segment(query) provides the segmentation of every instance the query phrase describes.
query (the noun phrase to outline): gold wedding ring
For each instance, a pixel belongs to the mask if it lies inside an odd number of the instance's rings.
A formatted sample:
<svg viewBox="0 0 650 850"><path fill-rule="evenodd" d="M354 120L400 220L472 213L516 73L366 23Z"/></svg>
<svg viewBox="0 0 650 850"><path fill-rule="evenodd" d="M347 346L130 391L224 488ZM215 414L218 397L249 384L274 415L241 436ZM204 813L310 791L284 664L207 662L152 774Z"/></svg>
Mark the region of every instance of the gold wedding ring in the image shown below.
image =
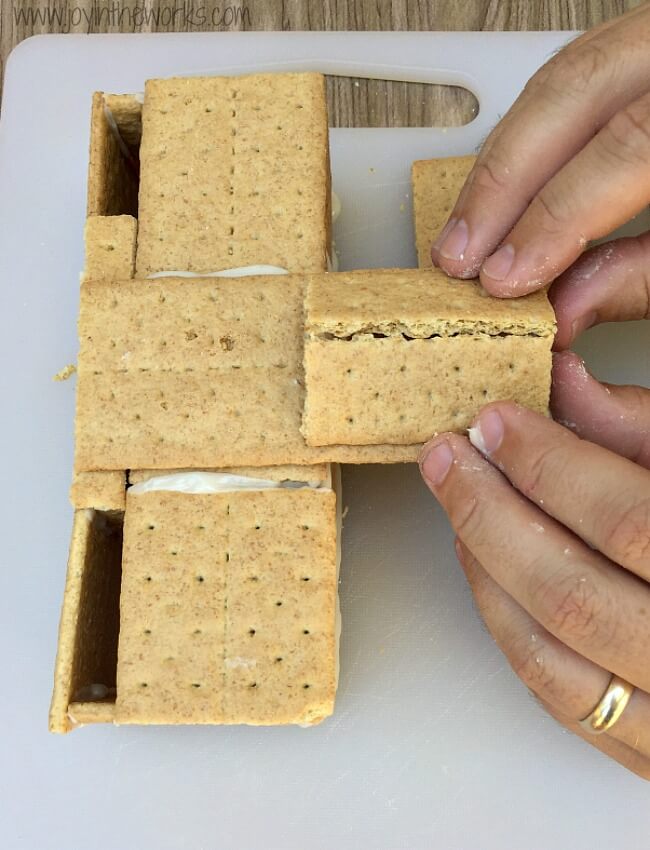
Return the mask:
<svg viewBox="0 0 650 850"><path fill-rule="evenodd" d="M600 700L591 713L579 722L583 729L592 734L599 734L611 728L619 719L626 707L634 690L634 686L620 677L613 675L605 692Z"/></svg>

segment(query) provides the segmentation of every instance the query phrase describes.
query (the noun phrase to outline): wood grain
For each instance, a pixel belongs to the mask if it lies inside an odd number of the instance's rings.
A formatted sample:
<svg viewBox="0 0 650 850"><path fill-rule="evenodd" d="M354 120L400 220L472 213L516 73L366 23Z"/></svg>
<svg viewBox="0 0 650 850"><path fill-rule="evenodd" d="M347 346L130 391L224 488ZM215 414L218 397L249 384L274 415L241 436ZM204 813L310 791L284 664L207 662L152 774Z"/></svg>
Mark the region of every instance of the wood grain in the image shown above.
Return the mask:
<svg viewBox="0 0 650 850"><path fill-rule="evenodd" d="M7 58L12 48L25 38L39 33L138 32L260 30L516 30L586 29L639 5L639 0L449 0L270 0L146 0L3 0L0 4L0 87ZM442 86L336 78L329 81L328 89L331 123L335 126L422 126L462 124L470 121L476 106L473 96L465 90Z"/></svg>

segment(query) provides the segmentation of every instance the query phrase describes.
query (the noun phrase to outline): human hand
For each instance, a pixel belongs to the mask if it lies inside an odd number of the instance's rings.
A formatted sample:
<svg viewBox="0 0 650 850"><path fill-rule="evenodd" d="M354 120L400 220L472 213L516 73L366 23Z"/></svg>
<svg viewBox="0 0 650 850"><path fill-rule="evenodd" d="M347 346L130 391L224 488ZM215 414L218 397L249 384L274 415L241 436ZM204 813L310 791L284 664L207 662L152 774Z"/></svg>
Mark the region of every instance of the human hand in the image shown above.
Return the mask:
<svg viewBox="0 0 650 850"><path fill-rule="evenodd" d="M498 402L484 407L470 433L473 445L463 435L439 434L424 448L420 465L424 479L445 510L457 535L457 554L487 626L517 674L556 720L641 776L650 780L650 472L643 466L584 439L551 420L508 402ZM594 429L612 443L617 440L650 467L650 397L633 406L634 395L607 396L605 388L588 375L575 354L556 354L554 405L556 414L571 417L576 432ZM619 720L601 735L589 734L579 724L600 701L614 672L636 687ZM586 422L580 419L585 397L604 396L604 406Z"/></svg>
<svg viewBox="0 0 650 850"><path fill-rule="evenodd" d="M650 4L645 4L622 17L607 23L576 39L536 73L510 111L488 137L447 224L432 250L433 262L454 277L480 277L483 286L493 295L510 297L522 295L552 281L581 255L587 242L606 235L642 209L650 200L650 21ZM644 238L617 243L620 268L649 264L650 239Z"/></svg>

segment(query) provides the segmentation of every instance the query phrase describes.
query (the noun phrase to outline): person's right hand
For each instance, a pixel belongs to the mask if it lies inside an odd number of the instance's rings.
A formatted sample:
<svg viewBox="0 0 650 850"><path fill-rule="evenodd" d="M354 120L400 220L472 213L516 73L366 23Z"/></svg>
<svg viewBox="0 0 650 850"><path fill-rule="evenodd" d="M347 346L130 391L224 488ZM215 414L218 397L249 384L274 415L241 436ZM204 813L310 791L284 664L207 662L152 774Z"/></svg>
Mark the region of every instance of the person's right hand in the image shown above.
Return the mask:
<svg viewBox="0 0 650 850"><path fill-rule="evenodd" d="M453 277L479 277L487 292L500 297L517 297L551 282L580 256L588 241L603 237L638 213L650 200L650 4L646 3L624 16L593 29L569 44L534 75L519 98L487 139L443 231L432 248L433 263ZM621 290L620 304L609 304L616 320L624 319L632 301L650 297L650 235L618 242L611 254L600 253L596 261L609 268L613 288ZM584 328L590 316L584 313L574 318ZM560 314L560 348L565 345ZM630 310L638 317L638 306Z"/></svg>

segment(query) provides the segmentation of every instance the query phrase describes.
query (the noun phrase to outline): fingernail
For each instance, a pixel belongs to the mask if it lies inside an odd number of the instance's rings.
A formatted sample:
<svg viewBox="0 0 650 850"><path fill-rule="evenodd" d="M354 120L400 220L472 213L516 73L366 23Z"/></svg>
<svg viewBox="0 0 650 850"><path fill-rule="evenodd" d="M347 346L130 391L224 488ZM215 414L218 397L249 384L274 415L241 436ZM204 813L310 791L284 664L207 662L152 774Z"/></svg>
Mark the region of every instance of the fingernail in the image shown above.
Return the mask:
<svg viewBox="0 0 650 850"><path fill-rule="evenodd" d="M450 229L444 236L438 249L439 253L443 258L451 260L463 260L465 251L467 247L469 239L469 234L467 225L463 218L454 223Z"/></svg>
<svg viewBox="0 0 650 850"><path fill-rule="evenodd" d="M421 462L420 466L423 477L433 486L438 486L443 482L451 466L453 459L453 454L449 446L446 442L441 442L431 448Z"/></svg>
<svg viewBox="0 0 650 850"><path fill-rule="evenodd" d="M514 247L510 244L506 244L500 248L483 263L482 270L486 276L498 281L505 279L513 267L515 256Z"/></svg>
<svg viewBox="0 0 650 850"><path fill-rule="evenodd" d="M581 333L594 325L598 316L595 311L590 311L590 312L574 320L571 324L571 341L574 341Z"/></svg>
<svg viewBox="0 0 650 850"><path fill-rule="evenodd" d="M457 219L455 218L450 218L437 237L433 244L432 248L435 250L439 250L446 237L456 223Z"/></svg>
<svg viewBox="0 0 650 850"><path fill-rule="evenodd" d="M484 455L488 455L498 450L503 440L504 432L504 428L503 421L499 413L495 410L487 410L479 415L479 417L474 426L468 429L468 434L471 444Z"/></svg>

